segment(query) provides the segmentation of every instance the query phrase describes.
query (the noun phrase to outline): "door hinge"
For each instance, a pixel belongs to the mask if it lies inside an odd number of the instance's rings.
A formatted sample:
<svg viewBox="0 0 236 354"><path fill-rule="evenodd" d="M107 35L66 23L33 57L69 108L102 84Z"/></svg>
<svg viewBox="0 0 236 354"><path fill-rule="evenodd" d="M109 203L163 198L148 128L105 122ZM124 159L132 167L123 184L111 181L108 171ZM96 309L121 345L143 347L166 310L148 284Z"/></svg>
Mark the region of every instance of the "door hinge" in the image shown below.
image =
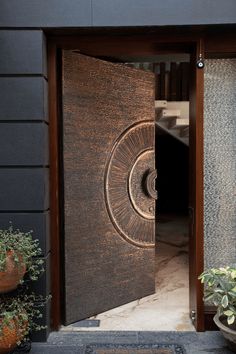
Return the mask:
<svg viewBox="0 0 236 354"><path fill-rule="evenodd" d="M192 322L194 322L196 318L196 311L195 310L191 310L190 314L190 318Z"/></svg>

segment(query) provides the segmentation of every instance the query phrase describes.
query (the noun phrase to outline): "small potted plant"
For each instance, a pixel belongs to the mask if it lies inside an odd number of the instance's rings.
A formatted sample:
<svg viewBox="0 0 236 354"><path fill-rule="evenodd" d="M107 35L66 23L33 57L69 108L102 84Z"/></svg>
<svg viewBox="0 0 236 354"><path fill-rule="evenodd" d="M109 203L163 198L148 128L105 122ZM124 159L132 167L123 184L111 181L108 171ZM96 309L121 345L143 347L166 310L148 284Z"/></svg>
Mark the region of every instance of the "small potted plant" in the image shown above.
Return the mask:
<svg viewBox="0 0 236 354"><path fill-rule="evenodd" d="M18 345L25 341L30 332L34 330L39 330L46 327L40 326L37 323L37 319L42 317L39 307L43 307L46 300L43 300L41 296L37 296L34 294L29 295L25 294L23 295L19 295L15 297L10 297L2 296L0 304L0 353L7 353L14 349Z"/></svg>
<svg viewBox="0 0 236 354"><path fill-rule="evenodd" d="M199 277L200 281L205 284L204 297L204 301L213 303L217 308L217 312L214 318L214 322L219 328L228 343L229 348L234 352L236 352L236 268L232 267L228 267L224 268L220 268L216 269L214 268L204 271Z"/></svg>
<svg viewBox="0 0 236 354"><path fill-rule="evenodd" d="M4 293L9 292L17 288L18 284L23 282L23 278L26 272L28 275L30 280L36 280L39 276L43 269L43 259L38 258L41 254L41 250L39 246L39 240L33 240L31 232L22 232L18 230L14 230L11 225L8 229L4 230L0 230L0 293Z"/></svg>

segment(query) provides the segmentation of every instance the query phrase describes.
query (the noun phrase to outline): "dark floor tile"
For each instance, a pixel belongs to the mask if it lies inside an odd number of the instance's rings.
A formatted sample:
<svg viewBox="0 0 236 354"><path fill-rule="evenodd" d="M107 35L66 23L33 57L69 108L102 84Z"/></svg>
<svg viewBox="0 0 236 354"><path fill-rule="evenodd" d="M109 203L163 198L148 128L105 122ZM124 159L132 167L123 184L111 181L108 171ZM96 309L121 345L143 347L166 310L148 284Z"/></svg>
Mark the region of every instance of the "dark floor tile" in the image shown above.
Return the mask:
<svg viewBox="0 0 236 354"><path fill-rule="evenodd" d="M141 331L139 332L138 333L138 339L140 343L144 343L167 342L186 343L190 342L197 340L197 337L196 332L184 332L184 335L182 335L182 332L165 332L167 331L159 332L149 332Z"/></svg>
<svg viewBox="0 0 236 354"><path fill-rule="evenodd" d="M54 332L49 336L48 343L56 345L61 345L69 343L72 345L80 344L95 343L124 343L122 344L131 343L138 343L138 337L137 332L113 331L82 331L80 332Z"/></svg>
<svg viewBox="0 0 236 354"><path fill-rule="evenodd" d="M221 346L225 345L225 341L223 337L219 331L207 331L209 332L198 333L198 339L201 343L201 345L211 345L212 347L213 343L217 348L217 346Z"/></svg>
<svg viewBox="0 0 236 354"><path fill-rule="evenodd" d="M186 351L186 354L232 354L232 351L231 351L224 346L219 348L214 347L210 348L205 348L200 345L200 342L198 346L188 345L184 346Z"/></svg>
<svg viewBox="0 0 236 354"><path fill-rule="evenodd" d="M41 344L43 345L37 344L33 344L32 347L30 354L84 354L85 352L85 347L83 346L56 346Z"/></svg>
<svg viewBox="0 0 236 354"><path fill-rule="evenodd" d="M59 354L64 353L69 354L76 353L80 354L84 353L84 345L98 343L107 344L129 344L172 343L183 345L186 350L186 354L231 354L232 352L227 349L225 340L219 332L206 332L202 333L192 332L147 332L143 331L138 332L132 331L128 332L122 331L85 331L81 332L54 332L50 334L48 344L40 345L34 344L32 354Z"/></svg>

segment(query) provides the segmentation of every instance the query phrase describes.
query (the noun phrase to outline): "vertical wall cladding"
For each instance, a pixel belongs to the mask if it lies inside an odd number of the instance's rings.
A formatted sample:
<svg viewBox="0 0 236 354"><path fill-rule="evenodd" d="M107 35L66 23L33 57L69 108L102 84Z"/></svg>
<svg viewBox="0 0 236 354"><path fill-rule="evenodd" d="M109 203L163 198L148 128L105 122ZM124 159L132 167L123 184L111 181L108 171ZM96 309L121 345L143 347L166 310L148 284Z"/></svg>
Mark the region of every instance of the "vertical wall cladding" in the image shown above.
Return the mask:
<svg viewBox="0 0 236 354"><path fill-rule="evenodd" d="M49 167L48 134L47 91L46 47L44 35L41 30L0 30L0 47L1 51L0 64L0 167L0 228L5 228L9 226L9 222L13 222L13 227L26 231L33 230L33 236L39 239L43 254L46 260L46 272L37 284L33 284L34 290L45 295L50 294L50 254L49 231ZM48 329L37 334L36 340L46 340ZM49 325L50 317L45 315L50 311L47 303L43 323Z"/></svg>
<svg viewBox="0 0 236 354"><path fill-rule="evenodd" d="M205 73L204 126L204 208L205 256L205 268L236 264L236 92L235 88L236 84L236 59L210 59L206 60Z"/></svg>

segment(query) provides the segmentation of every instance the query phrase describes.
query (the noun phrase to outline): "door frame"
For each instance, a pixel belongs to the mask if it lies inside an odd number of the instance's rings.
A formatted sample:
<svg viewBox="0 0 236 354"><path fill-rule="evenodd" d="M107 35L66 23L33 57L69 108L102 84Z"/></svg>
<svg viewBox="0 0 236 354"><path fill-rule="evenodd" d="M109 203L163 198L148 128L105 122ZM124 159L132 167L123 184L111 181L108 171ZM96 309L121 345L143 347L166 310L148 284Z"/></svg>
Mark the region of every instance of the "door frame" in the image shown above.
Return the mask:
<svg viewBox="0 0 236 354"><path fill-rule="evenodd" d="M190 263L190 309L197 311L196 330L204 331L204 320L203 289L197 277L203 270L203 147L203 70L196 69L195 63L200 53L204 55L203 40L202 35L189 33L184 36L182 32L174 36L172 31L166 32L162 30L154 34L145 35L126 32L121 35L114 34L111 29L109 34L86 34L62 36L48 35L48 72L49 94L49 125L50 147L50 188L51 240L51 285L52 293L51 316L51 326L52 330L58 330L62 319L63 296L62 291L63 279L61 229L60 214L61 179L60 174L61 169L60 156L60 120L61 114L60 81L61 77L60 56L60 51L64 49L80 49L82 54L100 57L118 55L132 55L169 54L189 51L192 59L193 84L190 91L191 102L190 107L190 141L191 181L191 205L193 209L193 218L191 227L194 231L191 238L189 255Z"/></svg>

